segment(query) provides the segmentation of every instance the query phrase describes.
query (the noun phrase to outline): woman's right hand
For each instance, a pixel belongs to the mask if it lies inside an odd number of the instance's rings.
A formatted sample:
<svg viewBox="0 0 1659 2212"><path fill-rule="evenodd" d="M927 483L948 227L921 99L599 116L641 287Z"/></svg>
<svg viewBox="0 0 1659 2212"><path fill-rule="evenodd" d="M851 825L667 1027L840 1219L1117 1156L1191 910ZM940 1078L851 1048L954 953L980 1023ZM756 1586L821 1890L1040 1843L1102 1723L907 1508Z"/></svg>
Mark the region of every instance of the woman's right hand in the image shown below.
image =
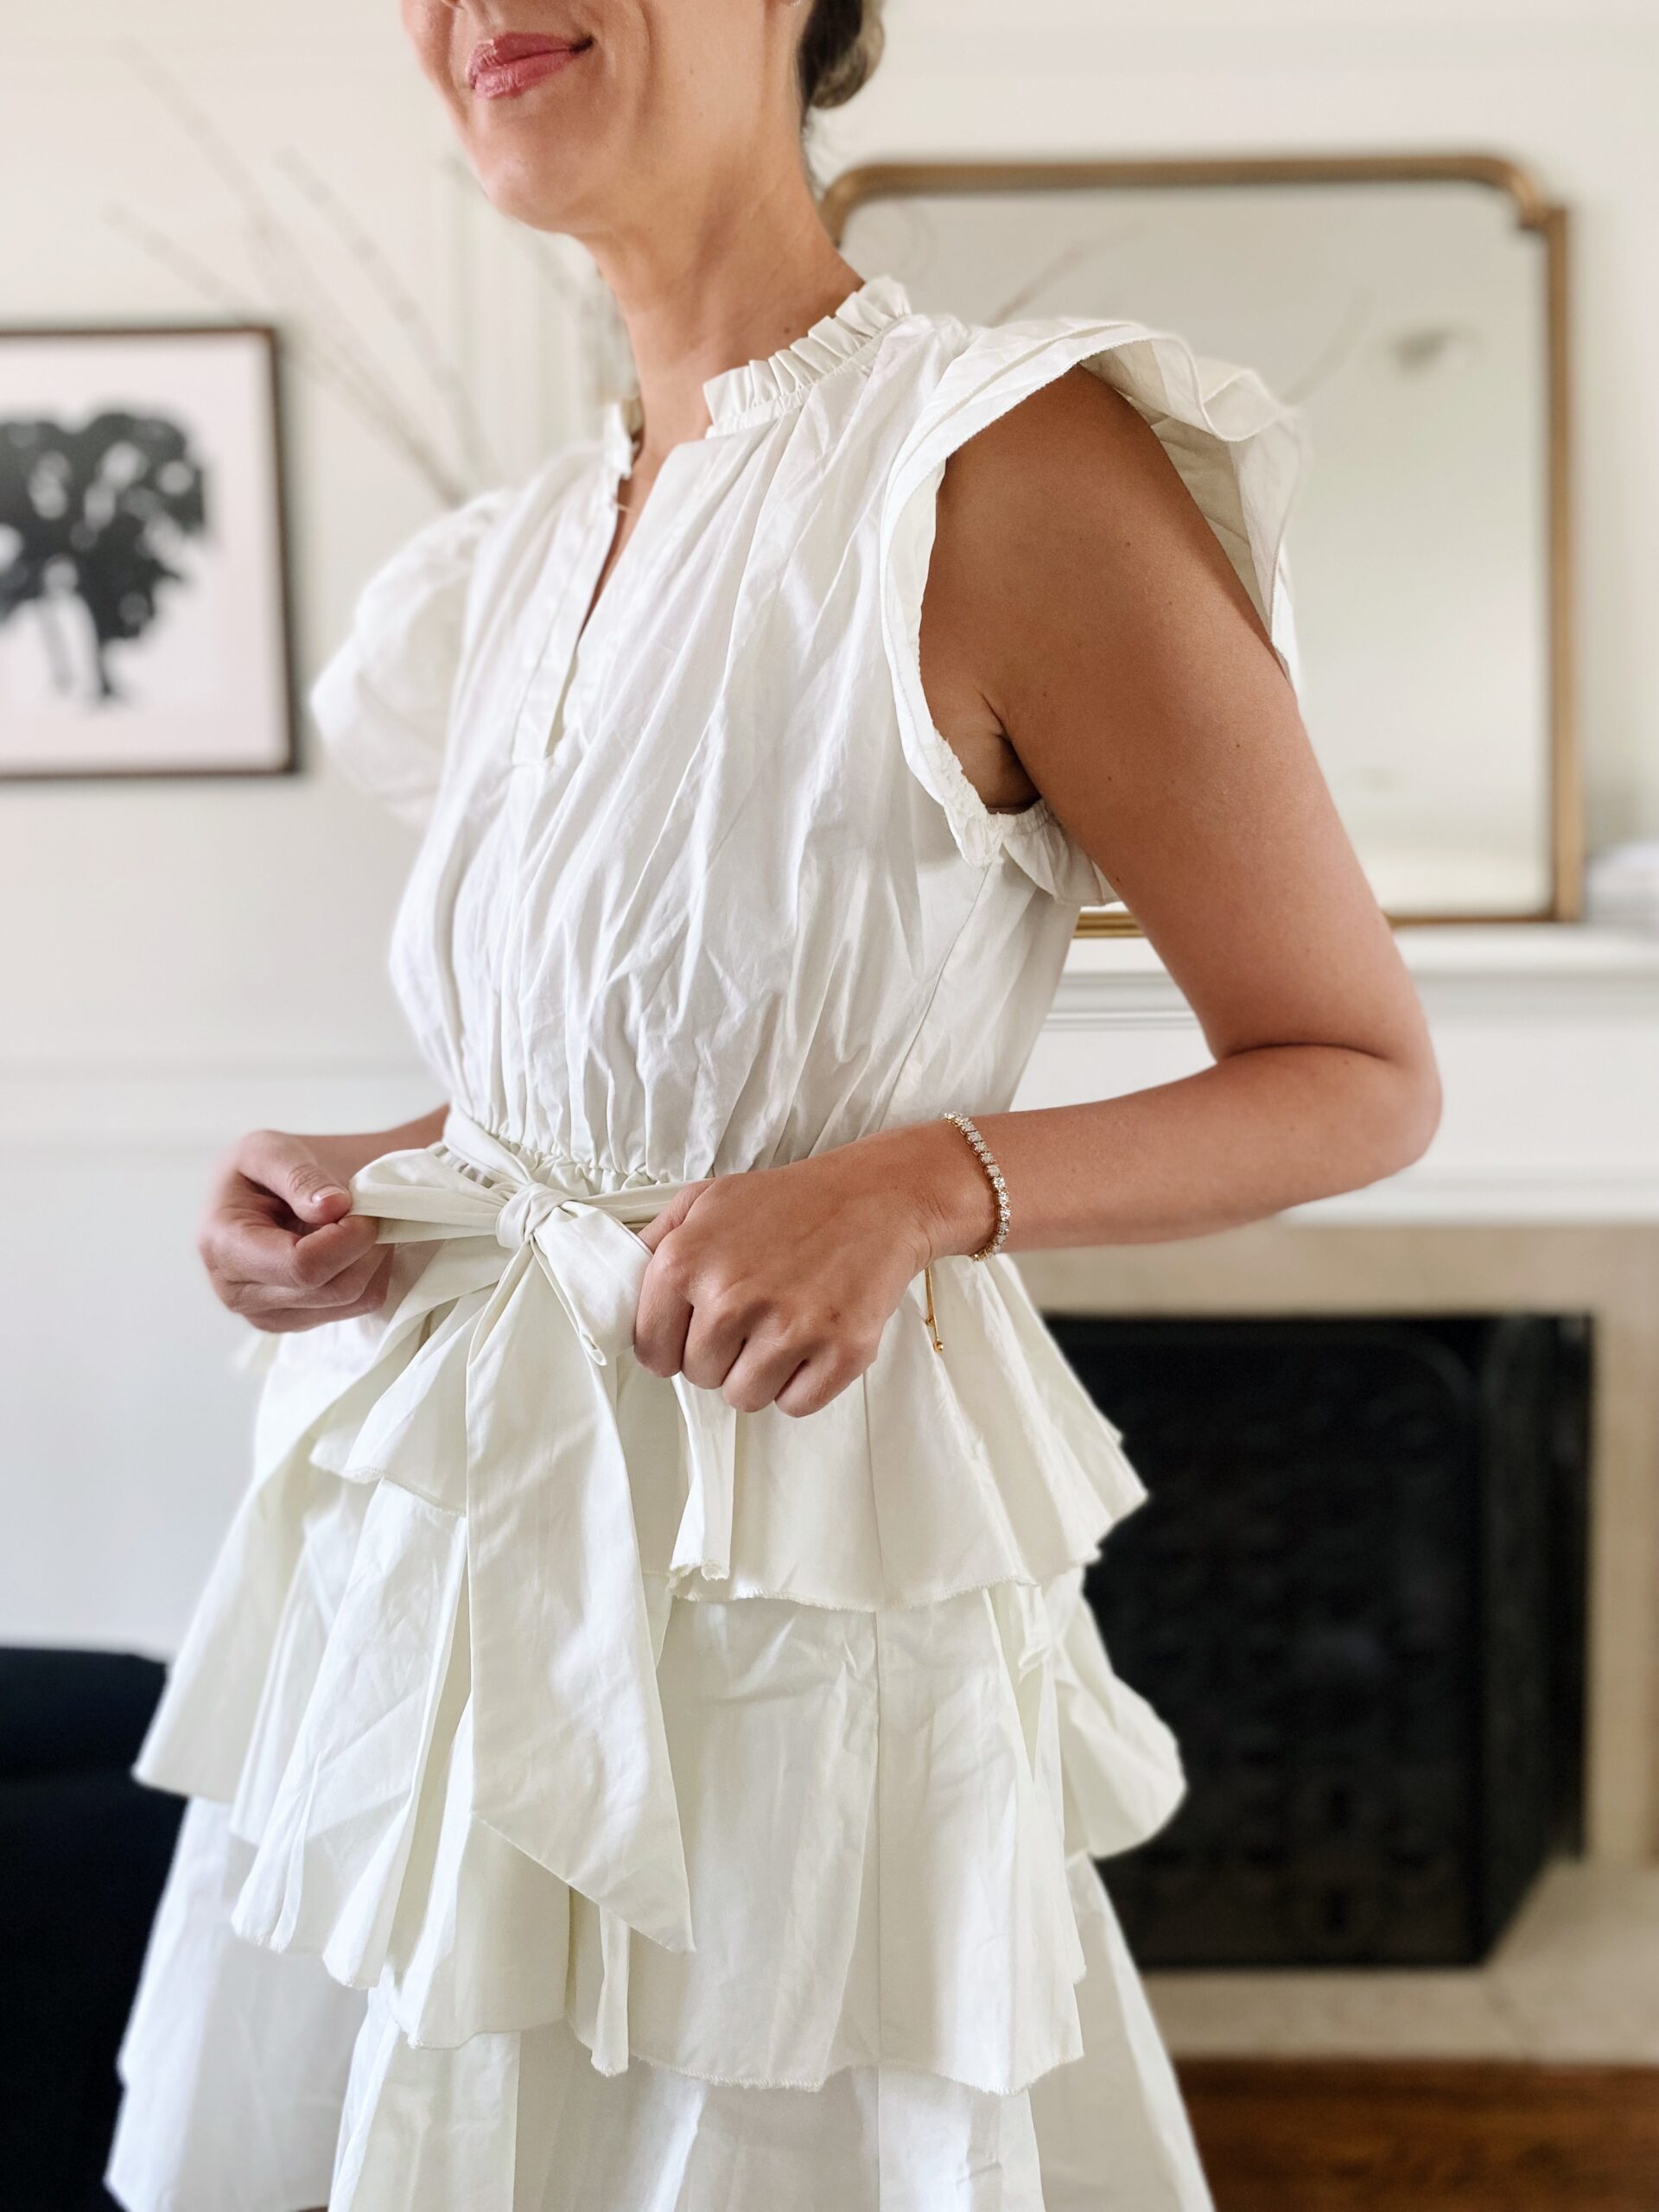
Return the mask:
<svg viewBox="0 0 1659 2212"><path fill-rule="evenodd" d="M353 1214L348 1185L358 1169L391 1149L430 1140L442 1115L401 1131L339 1136L297 1135L262 1129L242 1138L219 1170L198 1237L198 1249L220 1302L262 1332L296 1332L378 1311L384 1305L393 1253L378 1243L376 1220Z"/></svg>

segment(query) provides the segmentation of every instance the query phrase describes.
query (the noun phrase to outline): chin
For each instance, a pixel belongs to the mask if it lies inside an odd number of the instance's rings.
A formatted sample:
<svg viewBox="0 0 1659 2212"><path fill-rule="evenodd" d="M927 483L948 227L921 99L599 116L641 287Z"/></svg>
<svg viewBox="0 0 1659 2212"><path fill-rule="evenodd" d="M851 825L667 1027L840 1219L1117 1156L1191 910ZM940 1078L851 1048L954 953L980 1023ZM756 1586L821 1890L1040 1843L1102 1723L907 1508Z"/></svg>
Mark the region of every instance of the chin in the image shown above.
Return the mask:
<svg viewBox="0 0 1659 2212"><path fill-rule="evenodd" d="M591 195L577 181L591 181L591 164L566 143L554 151L544 142L531 146L474 147L473 166L480 187L493 207L504 215L527 226L548 232L564 232L579 228L581 207Z"/></svg>

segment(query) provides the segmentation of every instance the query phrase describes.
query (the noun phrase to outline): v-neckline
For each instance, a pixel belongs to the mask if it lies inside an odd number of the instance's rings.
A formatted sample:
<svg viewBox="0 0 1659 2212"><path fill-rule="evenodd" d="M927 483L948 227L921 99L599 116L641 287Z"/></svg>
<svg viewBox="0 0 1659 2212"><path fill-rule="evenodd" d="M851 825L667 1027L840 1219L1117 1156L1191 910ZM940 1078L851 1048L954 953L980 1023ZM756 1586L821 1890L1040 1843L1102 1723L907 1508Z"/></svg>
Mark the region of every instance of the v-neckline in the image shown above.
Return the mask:
<svg viewBox="0 0 1659 2212"><path fill-rule="evenodd" d="M623 434L627 442L626 452L620 452L616 438L607 435L605 444L604 510L612 518L610 530L571 651L571 679L585 641L642 531L670 461L679 447L671 447L660 461L645 496L635 511L620 547L617 541L626 518L620 500L621 484L632 480L637 457L637 434L621 416Z"/></svg>
<svg viewBox="0 0 1659 2212"><path fill-rule="evenodd" d="M515 762L545 761L557 747L583 655L593 651L596 626L602 633L616 593L631 588L633 571L645 559L667 472L714 442L794 411L822 379L864 355L891 324L910 310L904 288L890 278L868 280L801 337L768 358L721 372L702 386L711 420L703 435L682 441L667 450L619 549L616 543L622 519L620 486L633 474L643 423L639 393L608 402L604 410L598 475L589 495L594 501L575 560L587 588L572 635L573 591L553 624L546 653L522 701L511 756Z"/></svg>
<svg viewBox="0 0 1659 2212"><path fill-rule="evenodd" d="M559 748L584 652L591 649L595 625L606 618L613 589L638 559L635 544L661 486L662 467L620 551L609 562L618 528L619 487L631 469L632 442L608 420L600 466L548 551L556 572L549 578L551 618L535 668L530 674L515 721L510 756L515 765L545 764Z"/></svg>
<svg viewBox="0 0 1659 2212"><path fill-rule="evenodd" d="M620 551L614 549L620 518L620 486L633 474L642 425L639 393L607 404L601 443L608 505L616 517L571 652L571 669L645 525L666 469L682 450L793 410L822 378L860 357L889 327L911 311L904 285L891 276L879 276L864 281L798 338L767 357L721 372L703 382L703 394L710 420L703 436L683 441L668 448Z"/></svg>

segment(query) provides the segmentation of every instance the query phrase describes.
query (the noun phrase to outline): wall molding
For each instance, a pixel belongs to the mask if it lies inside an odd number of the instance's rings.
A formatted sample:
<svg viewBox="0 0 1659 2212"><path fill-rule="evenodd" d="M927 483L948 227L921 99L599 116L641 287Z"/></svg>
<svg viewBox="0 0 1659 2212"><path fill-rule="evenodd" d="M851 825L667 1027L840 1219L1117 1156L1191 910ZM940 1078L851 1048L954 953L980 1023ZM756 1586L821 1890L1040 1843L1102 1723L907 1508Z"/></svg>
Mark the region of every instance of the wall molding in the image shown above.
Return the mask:
<svg viewBox="0 0 1659 2212"><path fill-rule="evenodd" d="M1395 940L1427 1008L1469 1019L1651 1020L1659 1016L1659 932L1649 935L1573 925L1401 928ZM1050 1027L1068 1029L1197 1026L1181 993L1147 939L1079 938L1072 949L1058 988Z"/></svg>
<svg viewBox="0 0 1659 2212"><path fill-rule="evenodd" d="M321 1129L391 1127L430 1107L435 1096L432 1077L416 1061L304 1059L152 1062L79 1056L35 1063L0 1064L0 1147L13 1155L90 1151L157 1155L195 1154L223 1147L249 1129L262 1127Z"/></svg>
<svg viewBox="0 0 1659 2212"><path fill-rule="evenodd" d="M1400 940L1427 1010L1446 1080L1447 1111L1440 1138L1423 1162L1383 1184L1294 1210L1290 1218L1312 1224L1659 1222L1659 940L1576 928L1402 931ZM160 1159L214 1154L250 1128L363 1128L392 1126L432 1106L435 1085L415 1057L232 1052L214 1058L79 1052L0 1061L0 1142L15 1161L81 1154ZM1124 1092L1202 1064L1205 1050L1193 1014L1145 939L1079 939L1073 949L1020 1103Z"/></svg>
<svg viewBox="0 0 1659 2212"><path fill-rule="evenodd" d="M1578 925L1537 925L1402 928L1395 938L1426 1009L1446 1080L1446 1111L1433 1148L1412 1169L1375 1186L1293 1210L1287 1218L1308 1224L1651 1223L1659 1216L1659 937ZM1022 1103L1127 1091L1203 1065L1206 1053L1195 1016L1145 938L1084 938L1073 946Z"/></svg>

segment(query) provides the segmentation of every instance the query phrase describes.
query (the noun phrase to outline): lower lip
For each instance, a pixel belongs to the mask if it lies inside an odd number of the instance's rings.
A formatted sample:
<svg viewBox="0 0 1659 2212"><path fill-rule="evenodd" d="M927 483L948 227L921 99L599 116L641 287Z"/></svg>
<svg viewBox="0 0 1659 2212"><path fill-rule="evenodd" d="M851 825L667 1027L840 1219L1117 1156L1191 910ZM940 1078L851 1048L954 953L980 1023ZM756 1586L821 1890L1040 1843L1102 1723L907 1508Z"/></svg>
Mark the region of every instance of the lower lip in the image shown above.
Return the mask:
<svg viewBox="0 0 1659 2212"><path fill-rule="evenodd" d="M563 72L583 57L588 48L556 49L482 69L471 87L476 98L487 100L499 100L518 98Z"/></svg>

